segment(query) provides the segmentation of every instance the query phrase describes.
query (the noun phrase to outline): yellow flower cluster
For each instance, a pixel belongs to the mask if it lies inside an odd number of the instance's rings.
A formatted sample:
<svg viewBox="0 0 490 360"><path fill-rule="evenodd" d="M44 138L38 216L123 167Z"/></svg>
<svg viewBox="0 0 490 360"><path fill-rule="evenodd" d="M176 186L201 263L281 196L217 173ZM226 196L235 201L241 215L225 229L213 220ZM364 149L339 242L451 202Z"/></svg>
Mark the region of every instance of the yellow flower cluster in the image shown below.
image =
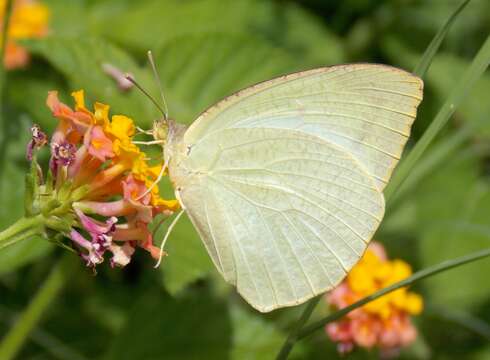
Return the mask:
<svg viewBox="0 0 490 360"><path fill-rule="evenodd" d="M385 287L389 286L410 276L412 273L411 267L404 261L396 259L391 261L383 258L370 248L369 248L364 255L358 264L352 269L347 278L347 283L354 293L361 298L369 295ZM403 311L413 315L420 314L423 309L423 301L420 295L408 291L407 288L401 288L363 306L364 311L377 315L383 319L388 319L395 311Z"/></svg>
<svg viewBox="0 0 490 360"><path fill-rule="evenodd" d="M166 200L160 197L158 186L153 184L157 178L161 170L162 165L150 166L146 159L146 154L139 149L132 141L135 131L135 126L132 119L123 115L113 115L109 121L109 106L98 102L94 104L94 113L85 108L84 93L82 89L71 94L75 100L75 107L76 111L87 114L92 125L100 126L112 142L112 150L115 155L113 162L118 164L123 168L130 170L136 180L143 181L147 188L151 188L151 204L154 206L163 206L174 211L179 205L177 200ZM92 137L91 144L95 149L103 146L97 142L102 141L96 137Z"/></svg>

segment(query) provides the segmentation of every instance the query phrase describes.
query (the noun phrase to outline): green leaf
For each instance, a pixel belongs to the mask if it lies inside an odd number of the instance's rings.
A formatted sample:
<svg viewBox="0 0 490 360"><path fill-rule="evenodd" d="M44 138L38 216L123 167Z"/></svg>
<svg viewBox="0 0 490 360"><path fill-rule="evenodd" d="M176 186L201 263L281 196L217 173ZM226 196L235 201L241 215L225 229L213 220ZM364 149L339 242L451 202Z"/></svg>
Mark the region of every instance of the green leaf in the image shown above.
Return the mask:
<svg viewBox="0 0 490 360"><path fill-rule="evenodd" d="M263 30L263 23L275 18L273 12L274 7L272 3L254 0L250 1L238 0L231 2L225 2L218 0L201 0L184 2L177 0L154 0L145 2L143 7L140 2L131 2L131 5L117 8L115 17L113 3L107 2L93 8L94 18L98 20L96 24L96 31L121 44L140 51L145 51L149 49L156 51L169 40L186 35L204 34L209 32L238 33Z"/></svg>
<svg viewBox="0 0 490 360"><path fill-rule="evenodd" d="M266 322L263 318L237 305L231 305L231 318L233 326L233 345L231 358L236 360L249 359L259 360L264 359L270 359L272 355L277 353L281 347L285 336L271 323Z"/></svg>
<svg viewBox="0 0 490 360"><path fill-rule="evenodd" d="M0 275L16 271L18 268L28 264L46 255L53 250L53 246L45 239L40 237L33 237L33 238L17 243L4 249L0 253Z"/></svg>
<svg viewBox="0 0 490 360"><path fill-rule="evenodd" d="M488 360L490 357L490 346L487 346L482 349L476 351L470 354L469 355L468 360Z"/></svg>
<svg viewBox="0 0 490 360"><path fill-rule="evenodd" d="M182 298L174 299L165 293L155 290L143 295L136 303L125 326L113 342L105 359L109 360L140 359L159 359L163 357L167 359L228 359L231 345L231 326L228 312L225 304L209 296L205 290L189 292Z"/></svg>
<svg viewBox="0 0 490 360"><path fill-rule="evenodd" d="M201 112L222 98L242 88L297 69L297 64L286 53L271 46L266 42L251 36L247 36L216 34L206 34L204 35L189 35L172 41L159 52L156 57L170 109L170 116L180 122L188 123L192 120Z"/></svg>
<svg viewBox="0 0 490 360"><path fill-rule="evenodd" d="M323 66L344 61L344 52L341 40L327 29L320 20L307 11L293 4L277 4L271 1L245 0L236 0L232 2L225 2L218 0L201 0L186 2L174 0L148 1L142 7L140 3L120 5L116 8L107 2L94 7L93 12L94 24L98 24L95 31L119 43L141 52L150 49L155 51L159 50L170 41L186 36L204 35L213 33L256 36L274 46L282 48L305 66Z"/></svg>
<svg viewBox="0 0 490 360"><path fill-rule="evenodd" d="M488 101L488 94L490 91L490 74L484 74L475 84L471 90L470 94L458 110L461 118L473 125L479 129L478 135L490 138L490 126L487 120L490 113L490 102ZM456 79L460 78L468 66L468 62L456 56L449 54L441 54L435 60L433 66L428 74L428 80L432 89L434 90L439 99L445 99L449 94L450 90L458 86Z"/></svg>
<svg viewBox="0 0 490 360"><path fill-rule="evenodd" d="M179 292L190 283L208 274L214 267L208 254L205 249L203 244L187 216L183 216L174 229L167 243L166 248L168 255L164 258L161 266L165 288L172 294ZM162 233L159 238L164 238Z"/></svg>
<svg viewBox="0 0 490 360"><path fill-rule="evenodd" d="M344 47L340 38L329 30L320 19L315 16L310 12L293 3L288 4L281 4L279 9L276 10L282 15L277 17L282 20L276 32L281 33L272 39L283 48L300 63L302 67L325 66L345 62L346 58Z"/></svg>
<svg viewBox="0 0 490 360"><path fill-rule="evenodd" d="M404 37L404 42L416 44L425 49L430 40L443 26L462 2L462 0L452 0L450 1L418 1L398 3L397 16L392 33L396 32ZM446 49L460 53L468 50L477 48L484 39L488 31L488 14L490 11L490 2L483 0L473 0L468 5L458 16L456 21L451 25L451 29L446 36L443 44Z"/></svg>
<svg viewBox="0 0 490 360"><path fill-rule="evenodd" d="M86 10L85 1L81 0L72 0L68 1L62 0L45 0L41 1L49 8L50 15L49 24L50 32L56 34L60 34L72 36L83 34L87 34L89 27L88 18Z"/></svg>
<svg viewBox="0 0 490 360"><path fill-rule="evenodd" d="M130 55L114 45L102 39L89 37L79 38L53 37L25 43L33 53L43 57L49 62L68 79L71 89L84 89L89 99L110 105L112 113L121 113L133 118L141 126L150 127L152 122L158 117L158 112L151 103L136 89L124 92L118 88L114 80L104 73L102 66L105 62L119 68L123 73L130 73L152 93L155 93L156 85L148 68L144 69L140 68Z"/></svg>
<svg viewBox="0 0 490 360"><path fill-rule="evenodd" d="M62 94L68 94L65 83L61 76L52 72L46 71L46 64L32 64L28 73L20 72L15 72L9 75L9 83L7 96L9 103L17 109L29 115L31 122L40 125L43 131L50 135L53 132L58 122L52 115L46 104L47 95L49 90L57 90Z"/></svg>
<svg viewBox="0 0 490 360"><path fill-rule="evenodd" d="M439 167L437 172L420 184L413 196L417 204L417 227L422 231L429 228L435 224L458 218L459 212L468 199L468 191L477 184L479 180L478 158L467 151L451 158L451 161Z"/></svg>
<svg viewBox="0 0 490 360"><path fill-rule="evenodd" d="M488 248L490 244L490 219L488 215L490 211L490 184L484 180L478 178L478 170L477 163L474 158L455 159L450 163L420 185L417 196L419 209L420 257L422 267L444 260L449 259L480 249ZM448 306L463 307L476 306L480 305L490 297L490 284L486 279L490 270L490 260L486 259L476 264L471 264L459 269L426 280L425 287L431 302L444 304Z"/></svg>

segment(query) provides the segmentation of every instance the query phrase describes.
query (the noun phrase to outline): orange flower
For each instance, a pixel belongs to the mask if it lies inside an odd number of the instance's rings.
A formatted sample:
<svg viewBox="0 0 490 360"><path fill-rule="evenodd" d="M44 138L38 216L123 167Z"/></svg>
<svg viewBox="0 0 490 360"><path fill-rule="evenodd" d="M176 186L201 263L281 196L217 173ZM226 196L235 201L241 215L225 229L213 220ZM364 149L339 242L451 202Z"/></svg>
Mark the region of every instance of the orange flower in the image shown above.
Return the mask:
<svg viewBox="0 0 490 360"><path fill-rule="evenodd" d="M332 340L338 342L338 348L341 353L351 351L355 345L366 348L379 347L384 354L392 354L397 352L399 348L406 346L414 341L417 333L410 320L410 315L419 315L423 308L423 299L418 295L402 288L375 300L349 313L345 318L327 325L326 332ZM410 276L412 272L410 266L402 260L388 260L384 249L381 244L373 242L359 262L350 272L344 282L327 295L327 302L337 309L347 306L383 288L393 284Z"/></svg>
<svg viewBox="0 0 490 360"><path fill-rule="evenodd" d="M179 202L160 199L157 186L152 187L162 164L151 166L147 163L146 156L132 141L135 131L134 123L130 118L120 115L109 116L109 106L101 103L94 103L94 111L89 110L85 104L84 94L81 89L72 94L75 101L75 110L60 102L55 91L48 93L47 104L53 114L59 121L58 127L51 138L50 174L43 185L43 201L55 200L62 204L57 217L67 217L71 230L65 234L89 266L94 267L104 261L104 253L112 252L111 264L121 266L128 264L136 246L143 248L156 258L160 257L160 250L153 245L152 235L147 227L157 213L171 214ZM32 130L32 139L27 148L27 157L32 160L36 151L48 142L47 137L36 125ZM97 219L90 217L97 214ZM76 214L75 221L72 214Z"/></svg>
<svg viewBox="0 0 490 360"><path fill-rule="evenodd" d="M14 2L10 21L8 31L6 48L4 60L4 64L7 69L12 69L24 67L28 64L30 57L28 52L21 46L17 44L17 40L36 38L43 38L48 32L49 10L46 6L39 2L34 0L15 0ZM0 26L5 16L6 0L0 0Z"/></svg>

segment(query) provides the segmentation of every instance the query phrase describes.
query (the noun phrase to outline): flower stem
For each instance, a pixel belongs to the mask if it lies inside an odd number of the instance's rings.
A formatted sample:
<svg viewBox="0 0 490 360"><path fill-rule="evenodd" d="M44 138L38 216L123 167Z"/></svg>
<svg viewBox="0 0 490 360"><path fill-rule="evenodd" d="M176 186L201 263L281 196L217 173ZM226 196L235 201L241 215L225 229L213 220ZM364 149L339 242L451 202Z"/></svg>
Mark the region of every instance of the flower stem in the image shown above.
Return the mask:
<svg viewBox="0 0 490 360"><path fill-rule="evenodd" d="M297 330L296 327L292 332L295 336L292 337L292 344L290 345L286 342L281 350L277 359L286 359L296 341L300 340L310 335L317 330L322 328L327 324L337 320L341 318L350 312L393 291L410 285L418 281L447 270L488 257L490 256L490 248L489 248L454 259L445 261L439 264L427 268L417 272L407 278L388 287L382 289L318 321L317 321L302 329ZM300 319L304 324L305 320L304 317L306 310ZM317 300L314 299L316 305Z"/></svg>
<svg viewBox="0 0 490 360"><path fill-rule="evenodd" d="M22 347L30 333L37 325L46 309L53 301L61 291L68 277L70 272L68 268L72 262L69 256L65 256L55 265L48 277L44 282L26 309L17 320L13 326L0 343L0 359L5 360L13 359Z"/></svg>
<svg viewBox="0 0 490 360"><path fill-rule="evenodd" d="M19 241L23 240L35 235L39 235L42 233L44 226L44 219L41 214L33 217L23 217L18 220L8 228L0 232L0 250Z"/></svg>
<svg viewBox="0 0 490 360"><path fill-rule="evenodd" d="M351 311L368 303L375 300L384 295L404 287L411 285L417 281L421 280L441 272L479 260L490 256L490 248L489 248L454 259L445 261L417 272L407 278L388 287L382 289L346 307L310 325L301 330L298 335L298 339L301 339L309 335L316 330L321 328L329 323L339 319Z"/></svg>
<svg viewBox="0 0 490 360"><path fill-rule="evenodd" d="M287 358L295 343L298 340L297 337L302 328L308 320L322 296L321 295L314 298L308 302L299 320L295 324L294 329L290 333L287 338L282 347L281 350L276 359L279 360L285 359Z"/></svg>

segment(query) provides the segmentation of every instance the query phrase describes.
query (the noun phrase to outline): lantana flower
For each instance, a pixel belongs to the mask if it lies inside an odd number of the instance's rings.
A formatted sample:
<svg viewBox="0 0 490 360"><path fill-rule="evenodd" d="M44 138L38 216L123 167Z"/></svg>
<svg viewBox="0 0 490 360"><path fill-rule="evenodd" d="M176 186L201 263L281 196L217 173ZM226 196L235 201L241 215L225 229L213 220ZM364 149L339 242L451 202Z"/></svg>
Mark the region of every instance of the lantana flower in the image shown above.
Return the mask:
<svg viewBox="0 0 490 360"><path fill-rule="evenodd" d="M340 353L350 352L356 346L369 349L378 347L384 357L390 357L396 355L401 347L409 346L416 338L417 332L411 321L411 316L420 314L423 309L423 300L419 295L409 291L405 288L401 288L377 299L351 312L343 318L326 326L326 332L331 340L338 343L338 349ZM410 266L400 259L388 260L385 250L381 244L373 242L368 248L361 260L351 271L343 282L326 296L327 303L337 310L345 307L383 288L409 277L412 273Z"/></svg>
<svg viewBox="0 0 490 360"><path fill-rule="evenodd" d="M30 59L28 51L17 42L20 40L37 38L41 38L47 35L48 31L48 24L50 12L47 6L38 1L32 0L14 0L12 12L8 29L7 40L4 58L4 66L8 69L20 68L26 66ZM5 18L6 4L6 0L0 0L0 29Z"/></svg>
<svg viewBox="0 0 490 360"><path fill-rule="evenodd" d="M75 100L75 108L73 109L59 101L57 91L48 92L47 104L54 117L58 119L58 125L49 143L51 154L48 173L45 178L36 162L35 152L48 143L48 137L36 124L32 128L32 138L27 147L27 158L33 162L37 180L34 187L38 188L33 199L30 212L38 213L46 218L45 225L48 229L60 233L70 240L70 244L80 255L89 267L94 267L104 261L106 254L110 254L110 265L115 266L124 266L128 264L137 246L145 249L157 260L161 255L160 249L153 245L152 235L148 228L149 224L157 214L171 215L178 207L178 202L174 200L165 200L159 196L158 186L152 186L162 168L162 159L157 164L149 165L146 154L131 141L136 132L133 120L123 115L115 115L109 118L109 106L101 103L95 103L93 112L85 106L84 94L82 90L72 93Z"/></svg>

